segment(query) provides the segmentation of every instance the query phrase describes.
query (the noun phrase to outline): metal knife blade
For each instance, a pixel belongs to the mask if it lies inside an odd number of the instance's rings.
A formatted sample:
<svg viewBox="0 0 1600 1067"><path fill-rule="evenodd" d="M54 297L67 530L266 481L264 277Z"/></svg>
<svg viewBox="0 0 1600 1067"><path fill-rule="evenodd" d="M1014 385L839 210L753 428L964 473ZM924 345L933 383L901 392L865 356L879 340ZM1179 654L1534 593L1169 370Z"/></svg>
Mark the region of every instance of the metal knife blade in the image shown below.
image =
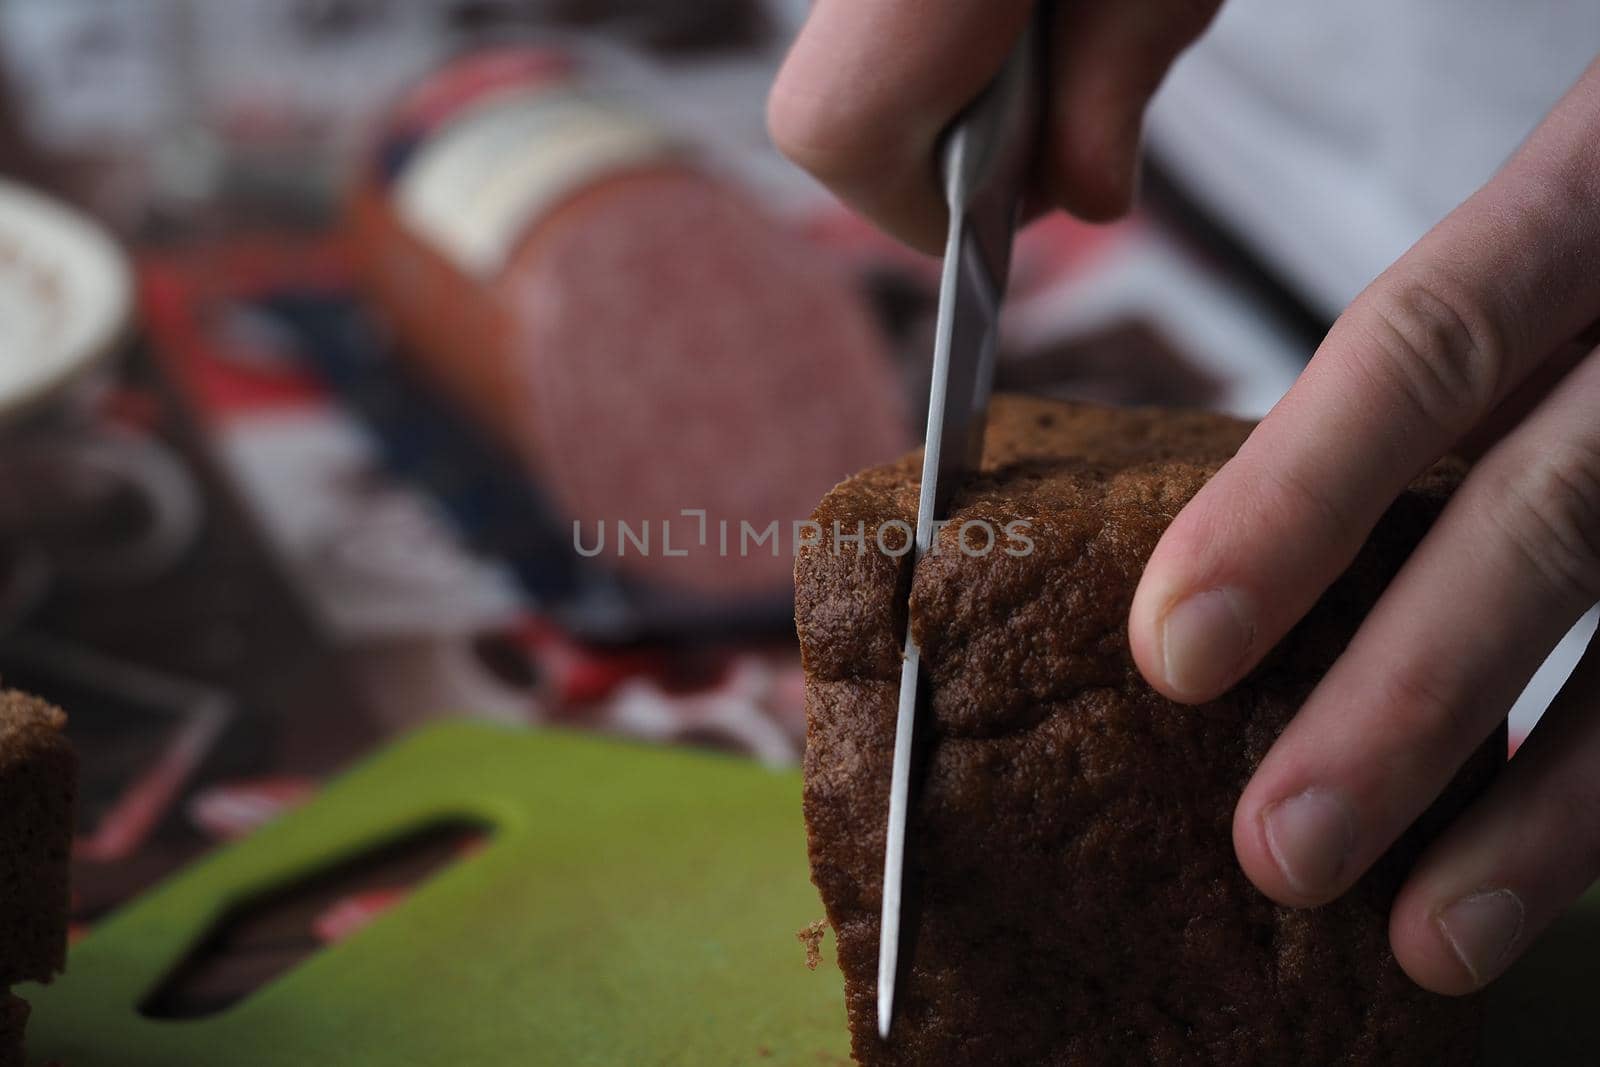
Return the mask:
<svg viewBox="0 0 1600 1067"><path fill-rule="evenodd" d="M1045 16L1042 3L999 75L957 119L946 136L941 162L951 219L943 265L913 561L920 560L933 546L936 521L946 515L950 496L962 476L979 463L998 338L999 312L1009 274L1010 253L1038 120L1040 50ZM887 1039L892 1022L899 951L912 748L920 687L920 653L908 625L905 641L892 767L881 911L877 1014L880 1038Z"/></svg>

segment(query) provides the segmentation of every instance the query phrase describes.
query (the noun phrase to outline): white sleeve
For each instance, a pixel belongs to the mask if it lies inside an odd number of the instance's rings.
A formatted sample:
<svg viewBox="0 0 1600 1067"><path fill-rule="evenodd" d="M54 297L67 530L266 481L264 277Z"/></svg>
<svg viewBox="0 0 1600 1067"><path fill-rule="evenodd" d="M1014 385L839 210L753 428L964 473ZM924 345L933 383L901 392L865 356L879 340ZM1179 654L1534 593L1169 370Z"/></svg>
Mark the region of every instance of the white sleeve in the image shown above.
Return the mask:
<svg viewBox="0 0 1600 1067"><path fill-rule="evenodd" d="M1153 106L1150 123L1150 146L1184 186L1314 306L1331 317L1426 230L1486 180L1600 51L1600 2L1585 0L1228 0L1212 29L1175 67Z"/></svg>

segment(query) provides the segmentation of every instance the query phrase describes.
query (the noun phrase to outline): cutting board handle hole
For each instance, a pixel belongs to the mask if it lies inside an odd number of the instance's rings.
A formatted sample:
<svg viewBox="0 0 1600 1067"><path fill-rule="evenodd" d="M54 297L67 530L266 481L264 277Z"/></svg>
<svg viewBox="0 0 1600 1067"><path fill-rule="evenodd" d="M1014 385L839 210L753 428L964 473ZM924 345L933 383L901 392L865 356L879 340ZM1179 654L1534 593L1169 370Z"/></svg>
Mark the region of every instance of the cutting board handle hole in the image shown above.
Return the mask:
<svg viewBox="0 0 1600 1067"><path fill-rule="evenodd" d="M183 960L137 1007L149 1019L194 1020L219 1014L247 999L257 990L370 924L424 883L472 856L493 835L491 825L463 817L433 822L356 853L249 900L229 912L199 939Z"/></svg>

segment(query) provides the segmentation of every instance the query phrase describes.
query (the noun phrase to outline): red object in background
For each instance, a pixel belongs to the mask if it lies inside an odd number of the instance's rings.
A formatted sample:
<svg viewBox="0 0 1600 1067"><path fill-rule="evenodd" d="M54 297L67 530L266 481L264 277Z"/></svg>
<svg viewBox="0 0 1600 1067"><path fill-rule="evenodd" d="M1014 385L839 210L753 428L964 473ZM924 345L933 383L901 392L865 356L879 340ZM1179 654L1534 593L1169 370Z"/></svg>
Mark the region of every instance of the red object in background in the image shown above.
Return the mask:
<svg viewBox="0 0 1600 1067"><path fill-rule="evenodd" d="M311 933L322 946L335 944L357 933L410 896L421 883L444 867L469 859L487 847L490 838L482 832L445 831L437 845L447 847L445 854L431 857L421 845L412 846L425 864L419 868L413 860L411 869L402 871L399 883L365 888L340 896L327 907L315 914L311 921Z"/></svg>
<svg viewBox="0 0 1600 1067"><path fill-rule="evenodd" d="M661 129L582 90L547 53L498 51L459 60L409 97L377 139L348 214L360 274L411 358L518 457L564 519L579 522L590 547L604 523L610 538L594 561L657 586L714 598L786 597L791 586L791 528L837 480L910 445L901 386L885 340L864 301L832 258L769 218L750 196L699 170ZM760 534L776 521L782 543L740 547L741 521ZM622 552L618 524L649 531L651 549ZM723 551L719 522L728 521L734 543ZM711 534L684 514L703 508Z"/></svg>
<svg viewBox="0 0 1600 1067"><path fill-rule="evenodd" d="M403 888L383 888L371 890L340 900L313 920L313 932L318 941L324 944L337 944L363 929L407 897L411 890Z"/></svg>
<svg viewBox="0 0 1600 1067"><path fill-rule="evenodd" d="M188 803L188 815L191 822L211 839L218 841L240 840L311 799L319 788L314 780L301 777L280 777L252 781L223 783L201 790Z"/></svg>
<svg viewBox="0 0 1600 1067"><path fill-rule="evenodd" d="M327 404L327 387L294 353L250 352L261 341L236 332L230 340L214 320L247 295L290 284L339 290L349 287L350 269L346 251L338 241L261 238L236 240L224 246L203 245L185 252L150 253L140 257L138 274L141 317L159 342L154 351L165 373L180 385L190 403L207 418L253 411L289 410Z"/></svg>

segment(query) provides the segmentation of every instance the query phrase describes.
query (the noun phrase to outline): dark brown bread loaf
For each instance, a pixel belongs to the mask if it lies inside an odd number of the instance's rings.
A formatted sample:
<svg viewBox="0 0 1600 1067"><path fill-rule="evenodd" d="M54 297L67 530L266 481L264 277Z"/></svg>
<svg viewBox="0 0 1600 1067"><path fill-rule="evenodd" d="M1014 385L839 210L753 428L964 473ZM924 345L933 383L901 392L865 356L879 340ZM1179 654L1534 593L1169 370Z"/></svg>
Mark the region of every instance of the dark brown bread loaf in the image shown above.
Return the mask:
<svg viewBox="0 0 1600 1067"><path fill-rule="evenodd" d="M24 1001L5 993L0 993L0 1067L25 1067L25 1051L24 1032L29 1013L29 1007Z"/></svg>
<svg viewBox="0 0 1600 1067"><path fill-rule="evenodd" d="M69 904L69 868L77 774L77 756L64 734L66 717L58 708L16 691L0 691L0 1067L22 1063L22 1033L28 1006L5 992L9 986L25 981L48 982L65 966Z"/></svg>
<svg viewBox="0 0 1600 1067"><path fill-rule="evenodd" d="M863 1064L1194 1065L1468 1064L1475 1061L1480 1003L1427 995L1404 976L1387 947L1387 907L1426 838L1486 785L1504 758L1504 735L1488 741L1434 809L1341 901L1309 912L1275 906L1249 884L1233 858L1230 830L1233 805L1255 766L1441 508L1462 471L1445 463L1422 476L1390 510L1353 566L1253 675L1223 699L1191 709L1165 701L1136 673L1126 639L1127 610L1144 564L1166 525L1247 435L1248 423L1200 413L1121 411L1000 397L991 415L982 473L961 489L939 551L916 567L878 551L871 533L888 520L914 520L920 456L862 473L831 491L814 514L825 533L797 559L797 619L807 671L808 737L804 797L812 872L836 935L856 1058ZM909 836L907 918L894 1032L888 1044L875 1036L875 999L882 856L906 589L931 695L919 735ZM998 532L998 547L976 558L957 549L958 523L981 518ZM1029 554L1005 534L1005 523L1028 519ZM832 534L846 534L868 530L864 551ZM986 538L973 526L966 543L976 551Z"/></svg>

